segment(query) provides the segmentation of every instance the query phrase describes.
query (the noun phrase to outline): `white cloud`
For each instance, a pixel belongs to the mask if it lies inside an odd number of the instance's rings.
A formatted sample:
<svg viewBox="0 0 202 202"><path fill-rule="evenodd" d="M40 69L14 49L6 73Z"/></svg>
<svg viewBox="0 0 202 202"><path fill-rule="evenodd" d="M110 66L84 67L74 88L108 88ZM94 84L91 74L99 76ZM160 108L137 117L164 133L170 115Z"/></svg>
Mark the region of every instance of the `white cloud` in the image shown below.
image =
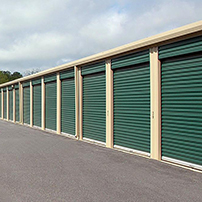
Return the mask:
<svg viewBox="0 0 202 202"><path fill-rule="evenodd" d="M35 33L23 39L16 39L13 44L10 48L6 50L4 49L0 49L0 61L7 62L12 62L24 60L32 60L36 59L41 60L47 60L51 57L52 57L56 58L61 56L63 54L58 50L61 48L63 49L64 44L71 42L71 36L65 36L58 33L45 33L39 34Z"/></svg>
<svg viewBox="0 0 202 202"><path fill-rule="evenodd" d="M1 7L0 8L0 68L4 70L17 71L23 72L29 69L34 69L39 68L43 69L55 66L89 55L121 45L174 28L202 19L202 2L198 0L176 0L164 1L156 0L152 1L144 0L140 1L128 0L105 0L101 1L91 0L55 0L43 1L39 0L29 1L24 0L14 1L0 0Z"/></svg>

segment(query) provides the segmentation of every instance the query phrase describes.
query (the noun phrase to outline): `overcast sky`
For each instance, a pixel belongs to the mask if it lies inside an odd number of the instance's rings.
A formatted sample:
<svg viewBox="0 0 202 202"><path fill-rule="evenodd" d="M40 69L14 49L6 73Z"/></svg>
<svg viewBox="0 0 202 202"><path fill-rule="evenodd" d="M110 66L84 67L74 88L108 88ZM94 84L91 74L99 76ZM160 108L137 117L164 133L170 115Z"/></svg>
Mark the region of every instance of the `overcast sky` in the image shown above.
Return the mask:
<svg viewBox="0 0 202 202"><path fill-rule="evenodd" d="M0 0L0 70L18 71L22 73L37 68L43 70L94 54L103 51L153 35L197 21L202 19L202 0L47 0Z"/></svg>

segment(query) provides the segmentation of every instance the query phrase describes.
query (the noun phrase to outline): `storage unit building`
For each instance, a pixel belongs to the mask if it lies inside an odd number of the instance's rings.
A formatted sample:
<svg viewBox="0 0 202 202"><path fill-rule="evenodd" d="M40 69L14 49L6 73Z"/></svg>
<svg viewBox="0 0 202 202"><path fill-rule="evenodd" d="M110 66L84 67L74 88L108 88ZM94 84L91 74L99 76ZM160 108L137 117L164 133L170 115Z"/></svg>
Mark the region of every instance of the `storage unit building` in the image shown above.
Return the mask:
<svg viewBox="0 0 202 202"><path fill-rule="evenodd" d="M185 40L162 46L159 49L159 58L162 64L161 71L162 69L162 135L162 153L163 159L178 161L182 161L195 164L202 165L202 88L202 36Z"/></svg>
<svg viewBox="0 0 202 202"><path fill-rule="evenodd" d="M23 123L28 124L30 124L30 81L26 82L24 82L23 85Z"/></svg>
<svg viewBox="0 0 202 202"><path fill-rule="evenodd" d="M48 129L56 131L56 127L57 109L57 87L56 78L56 74L52 74L54 75L48 75L44 77L45 87L45 128Z"/></svg>
<svg viewBox="0 0 202 202"><path fill-rule="evenodd" d="M41 127L41 109L42 111L41 107L42 103L41 98L41 78L37 78L39 79L36 79L32 81L33 91L33 125L36 126Z"/></svg>
<svg viewBox="0 0 202 202"><path fill-rule="evenodd" d="M74 74L74 70L73 68L71 69L60 73L61 87L61 132L66 133L71 135L75 135L75 87Z"/></svg>
<svg viewBox="0 0 202 202"><path fill-rule="evenodd" d="M0 97L0 113L3 119L8 119L24 123L39 127L43 130L48 129L56 132L76 136L76 138L104 144L109 148L113 147L148 156L154 159L173 162L202 170L202 44L202 21L186 26L100 53L47 70L0 85L1 90ZM14 108L16 117L12 117ZM13 84L16 91L12 91Z"/></svg>
<svg viewBox="0 0 202 202"><path fill-rule="evenodd" d="M13 120L13 90L12 86L9 86L8 91L9 89L8 93L9 91L9 120Z"/></svg>
<svg viewBox="0 0 202 202"><path fill-rule="evenodd" d="M150 77L149 54L149 50L130 54L113 59L112 60L112 67L114 74L113 78L114 84L114 145L128 148L136 150L143 152L150 153Z"/></svg>
<svg viewBox="0 0 202 202"><path fill-rule="evenodd" d="M83 79L83 137L86 138L102 142L106 142L106 117L105 113L106 109L106 89L105 66L105 62L101 62L95 64L84 66L81 68L81 72Z"/></svg>

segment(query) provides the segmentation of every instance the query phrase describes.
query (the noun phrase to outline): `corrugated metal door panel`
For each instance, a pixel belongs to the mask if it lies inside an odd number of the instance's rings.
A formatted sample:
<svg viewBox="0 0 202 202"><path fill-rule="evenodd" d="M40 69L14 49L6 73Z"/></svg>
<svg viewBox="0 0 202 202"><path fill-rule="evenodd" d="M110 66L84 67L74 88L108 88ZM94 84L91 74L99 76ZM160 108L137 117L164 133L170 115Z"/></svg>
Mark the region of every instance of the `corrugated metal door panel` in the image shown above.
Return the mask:
<svg viewBox="0 0 202 202"><path fill-rule="evenodd" d="M13 91L9 91L9 120L13 120Z"/></svg>
<svg viewBox="0 0 202 202"><path fill-rule="evenodd" d="M61 79L73 78L74 76L74 69L72 69L74 68L70 69L60 72L60 79L63 80Z"/></svg>
<svg viewBox="0 0 202 202"><path fill-rule="evenodd" d="M52 82L56 81L56 74L49 74L51 75L44 76L44 82L46 83L48 82Z"/></svg>
<svg viewBox="0 0 202 202"><path fill-rule="evenodd" d="M3 104L4 116L3 114L4 117L2 118L7 119L7 91L4 91L3 94L3 98L4 102Z"/></svg>
<svg viewBox="0 0 202 202"><path fill-rule="evenodd" d="M114 144L116 145L133 149L149 153L150 151L150 69L149 64L144 64L126 68L118 69L114 70Z"/></svg>
<svg viewBox="0 0 202 202"><path fill-rule="evenodd" d="M30 85L30 81L27 81L22 83L23 89L25 87L29 87Z"/></svg>
<svg viewBox="0 0 202 202"><path fill-rule="evenodd" d="M202 36L197 36L199 37L196 37L180 41L176 42L166 45L164 45L159 47L159 59L162 59L177 56L182 55L199 52L200 51L202 51Z"/></svg>
<svg viewBox="0 0 202 202"><path fill-rule="evenodd" d="M19 84L15 84L14 87L15 89L19 89Z"/></svg>
<svg viewBox="0 0 202 202"><path fill-rule="evenodd" d="M45 121L45 126L47 129L56 130L56 125L57 107L57 86L55 81L53 81L45 84L45 112L46 116Z"/></svg>
<svg viewBox="0 0 202 202"><path fill-rule="evenodd" d="M201 135L202 127L202 53L198 56L188 57L162 61L162 156L180 160L196 164L202 165L202 133Z"/></svg>
<svg viewBox="0 0 202 202"><path fill-rule="evenodd" d="M37 85L34 85L33 88L33 125L40 127L41 127L41 84Z"/></svg>
<svg viewBox="0 0 202 202"><path fill-rule="evenodd" d="M19 122L19 89L16 89L15 92L16 96L15 94L15 102L16 106L15 107L16 121Z"/></svg>
<svg viewBox="0 0 202 202"><path fill-rule="evenodd" d="M81 70L81 74L82 76L96 73L103 72L105 71L105 61L102 61L102 62L91 64L84 66L82 66Z"/></svg>
<svg viewBox="0 0 202 202"><path fill-rule="evenodd" d="M23 90L23 122L27 124L30 124L30 87L24 87Z"/></svg>
<svg viewBox="0 0 202 202"><path fill-rule="evenodd" d="M75 135L75 91L74 78L70 78L61 81L61 131L68 134Z"/></svg>
<svg viewBox="0 0 202 202"><path fill-rule="evenodd" d="M115 69L123 67L135 65L147 62L149 62L149 51L148 49L140 52L132 53L127 55L121 56L117 58L112 59L112 69Z"/></svg>
<svg viewBox="0 0 202 202"><path fill-rule="evenodd" d="M0 88L0 118L2 118L2 93Z"/></svg>
<svg viewBox="0 0 202 202"><path fill-rule="evenodd" d="M106 142L106 117L105 113L106 109L106 97L105 92L106 94L105 85L106 85L105 78L105 72L101 72L103 73L98 73L84 76L83 79L83 137L103 142Z"/></svg>
<svg viewBox="0 0 202 202"><path fill-rule="evenodd" d="M41 84L41 78L37 78L37 79L32 80L32 85L35 86L33 85L37 85Z"/></svg>

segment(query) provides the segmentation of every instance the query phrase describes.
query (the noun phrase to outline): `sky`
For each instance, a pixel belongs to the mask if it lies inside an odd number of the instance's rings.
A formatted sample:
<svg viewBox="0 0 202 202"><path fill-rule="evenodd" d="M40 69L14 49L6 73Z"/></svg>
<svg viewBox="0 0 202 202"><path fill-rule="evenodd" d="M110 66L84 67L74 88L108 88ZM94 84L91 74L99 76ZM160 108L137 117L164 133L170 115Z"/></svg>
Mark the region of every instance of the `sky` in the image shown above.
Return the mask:
<svg viewBox="0 0 202 202"><path fill-rule="evenodd" d="M202 0L101 0L21 0L0 0L0 70L13 72L17 71L24 74L28 71L36 69L44 70L53 67L110 49L154 35L191 23L202 20Z"/></svg>

